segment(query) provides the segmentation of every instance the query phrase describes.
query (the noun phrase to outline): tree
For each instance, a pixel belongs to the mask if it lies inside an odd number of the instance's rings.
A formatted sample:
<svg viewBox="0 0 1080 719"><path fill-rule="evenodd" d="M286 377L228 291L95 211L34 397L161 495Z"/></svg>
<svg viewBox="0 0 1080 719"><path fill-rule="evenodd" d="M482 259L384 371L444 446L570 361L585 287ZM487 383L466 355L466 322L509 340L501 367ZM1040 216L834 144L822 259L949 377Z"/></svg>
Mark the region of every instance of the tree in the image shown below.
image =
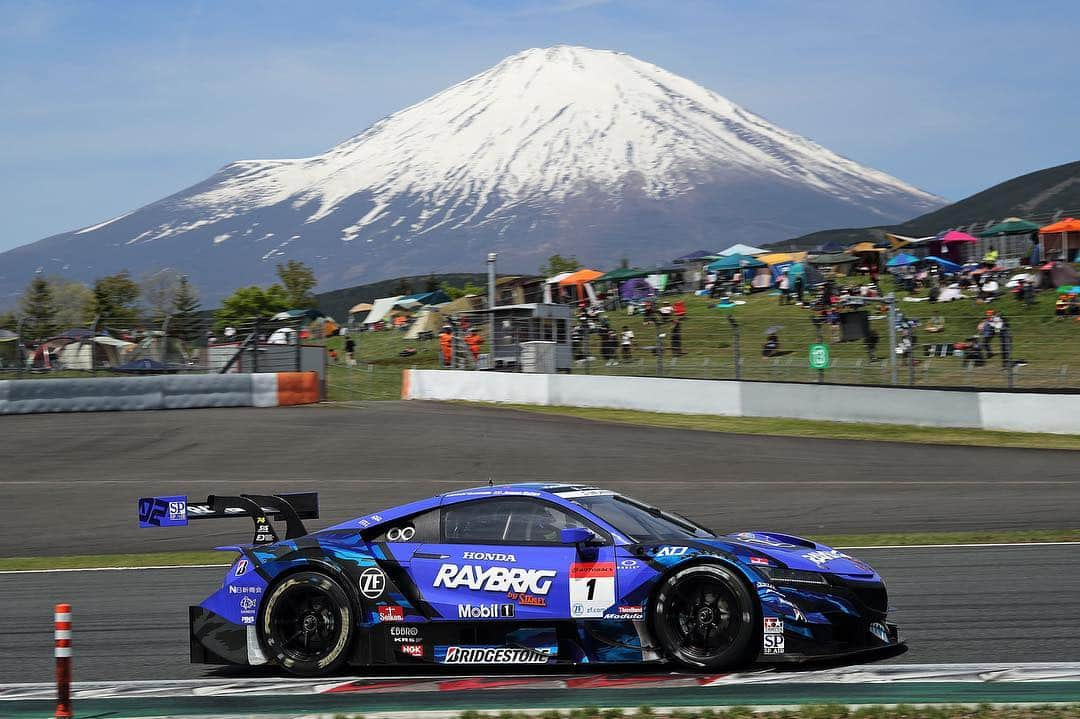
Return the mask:
<svg viewBox="0 0 1080 719"><path fill-rule="evenodd" d="M545 277L550 277L565 272L572 272L582 268L581 264L575 256L564 257L559 254L554 254L548 258L548 262L540 267L540 273Z"/></svg>
<svg viewBox="0 0 1080 719"><path fill-rule="evenodd" d="M309 266L296 260L290 260L284 265L277 265L276 273L287 296L289 306L283 309L301 309L312 308L316 306L316 300L311 291L317 284L313 271Z"/></svg>
<svg viewBox="0 0 1080 719"><path fill-rule="evenodd" d="M18 319L14 312L8 311L0 313L0 329L12 331L16 331L18 327Z"/></svg>
<svg viewBox="0 0 1080 719"><path fill-rule="evenodd" d="M279 284L274 284L265 289L257 286L240 287L231 295L223 300L221 308L214 313L219 328L229 325L245 324L257 318L266 318L284 310L291 309L288 292Z"/></svg>
<svg viewBox="0 0 1080 719"><path fill-rule="evenodd" d="M470 294L485 297L487 296L487 289L467 281L463 287L456 287L444 281L439 287L451 300L455 300Z"/></svg>
<svg viewBox="0 0 1080 719"><path fill-rule="evenodd" d="M438 280L434 274L429 274L424 282L424 292L433 292L439 289L439 284Z"/></svg>
<svg viewBox="0 0 1080 719"><path fill-rule="evenodd" d="M173 269L163 269L142 276L139 281L140 289L144 304L154 322L159 323L167 316L171 315L175 310L174 301L181 275Z"/></svg>
<svg viewBox="0 0 1080 719"><path fill-rule="evenodd" d="M126 269L118 273L97 279L92 288L93 297L91 304L92 314L99 318L100 325L118 328L129 328L138 322L139 314L136 304L140 295L140 287L131 277Z"/></svg>
<svg viewBox="0 0 1080 719"><path fill-rule="evenodd" d="M47 279L41 276L35 276L31 281L21 300L21 308L24 319L22 335L27 338L36 339L46 339L56 334L55 313L55 308L51 285Z"/></svg>
<svg viewBox="0 0 1080 719"><path fill-rule="evenodd" d="M172 334L186 342L193 343L201 339L202 322L200 317L201 307L196 289L190 284L188 276L180 276L171 301L173 310L172 320L170 326Z"/></svg>
<svg viewBox="0 0 1080 719"><path fill-rule="evenodd" d="M404 277L397 280L392 291L393 295L408 295L413 294L412 282L408 278Z"/></svg>
<svg viewBox="0 0 1080 719"><path fill-rule="evenodd" d="M88 309L93 303L93 293L83 282L55 278L50 281L53 295L55 314L55 321L58 328L78 327L87 326L93 319L92 315L88 317Z"/></svg>

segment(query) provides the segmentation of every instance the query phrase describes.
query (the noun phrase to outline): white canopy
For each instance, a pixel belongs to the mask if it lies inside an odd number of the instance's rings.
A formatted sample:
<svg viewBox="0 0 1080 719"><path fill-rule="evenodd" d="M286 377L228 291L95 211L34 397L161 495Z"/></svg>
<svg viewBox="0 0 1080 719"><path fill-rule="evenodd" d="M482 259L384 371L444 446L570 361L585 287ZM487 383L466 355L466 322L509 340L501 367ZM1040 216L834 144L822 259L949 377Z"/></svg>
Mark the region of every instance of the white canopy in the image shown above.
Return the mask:
<svg viewBox="0 0 1080 719"><path fill-rule="evenodd" d="M394 308L403 295L393 296L394 297L380 298L375 300L372 308L367 317L364 319L363 324L374 324L384 319L387 314Z"/></svg>
<svg viewBox="0 0 1080 719"><path fill-rule="evenodd" d="M741 243L739 243L719 252L720 255L724 256L728 256L736 254L749 255L765 254L769 251Z"/></svg>

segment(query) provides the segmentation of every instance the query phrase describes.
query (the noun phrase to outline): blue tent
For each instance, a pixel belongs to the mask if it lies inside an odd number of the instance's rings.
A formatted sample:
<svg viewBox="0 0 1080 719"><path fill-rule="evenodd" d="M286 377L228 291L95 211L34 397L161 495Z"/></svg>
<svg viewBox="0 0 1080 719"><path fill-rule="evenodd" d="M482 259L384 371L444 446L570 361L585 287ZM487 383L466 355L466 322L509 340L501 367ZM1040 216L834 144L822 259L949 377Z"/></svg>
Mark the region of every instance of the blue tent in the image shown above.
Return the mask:
<svg viewBox="0 0 1080 719"><path fill-rule="evenodd" d="M765 263L749 256L737 254L722 257L706 266L709 271L726 271L751 268L766 267Z"/></svg>
<svg viewBox="0 0 1080 719"><path fill-rule="evenodd" d="M962 266L957 263L934 256L927 256L925 261L937 264L943 271L953 273L961 271Z"/></svg>
<svg viewBox="0 0 1080 719"><path fill-rule="evenodd" d="M919 259L913 256L905 253L901 253L890 259L886 264L887 267L898 267L910 265L917 263Z"/></svg>
<svg viewBox="0 0 1080 719"><path fill-rule="evenodd" d="M698 250L673 259L673 263L680 263L695 261L714 254L712 252L705 250Z"/></svg>

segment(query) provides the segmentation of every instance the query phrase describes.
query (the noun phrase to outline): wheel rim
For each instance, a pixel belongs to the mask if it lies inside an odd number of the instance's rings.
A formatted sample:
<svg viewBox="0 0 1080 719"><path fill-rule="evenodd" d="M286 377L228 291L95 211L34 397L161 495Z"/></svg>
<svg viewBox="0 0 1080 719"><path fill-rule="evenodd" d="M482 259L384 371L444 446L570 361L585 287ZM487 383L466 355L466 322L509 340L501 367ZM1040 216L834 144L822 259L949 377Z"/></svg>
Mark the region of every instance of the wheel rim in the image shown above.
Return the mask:
<svg viewBox="0 0 1080 719"><path fill-rule="evenodd" d="M336 645L342 628L335 601L324 589L314 586L296 586L290 588L280 597L270 622L270 632L275 644L284 655L297 662L317 661Z"/></svg>
<svg viewBox="0 0 1080 719"><path fill-rule="evenodd" d="M740 625L740 614L738 596L723 582L708 576L693 576L677 581L673 587L663 614L663 620L678 649L691 658L705 660L716 656L728 649L736 640Z"/></svg>

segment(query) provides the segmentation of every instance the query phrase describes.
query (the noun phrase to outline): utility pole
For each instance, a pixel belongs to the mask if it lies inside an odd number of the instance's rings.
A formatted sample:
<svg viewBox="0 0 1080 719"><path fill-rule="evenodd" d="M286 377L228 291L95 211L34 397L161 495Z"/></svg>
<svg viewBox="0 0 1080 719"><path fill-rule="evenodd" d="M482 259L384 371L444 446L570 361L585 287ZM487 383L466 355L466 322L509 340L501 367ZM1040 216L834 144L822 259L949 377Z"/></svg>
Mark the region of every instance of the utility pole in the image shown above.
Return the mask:
<svg viewBox="0 0 1080 719"><path fill-rule="evenodd" d="M898 372L896 352L896 302L894 293L889 293L885 298L888 309L888 330L889 346L888 350L890 365L890 385L896 386L898 379Z"/></svg>
<svg viewBox="0 0 1080 719"><path fill-rule="evenodd" d="M488 368L493 369L495 365L495 320L494 309L496 305L496 263L497 253L490 251L487 255L488 283L488 308L489 312L488 323Z"/></svg>

